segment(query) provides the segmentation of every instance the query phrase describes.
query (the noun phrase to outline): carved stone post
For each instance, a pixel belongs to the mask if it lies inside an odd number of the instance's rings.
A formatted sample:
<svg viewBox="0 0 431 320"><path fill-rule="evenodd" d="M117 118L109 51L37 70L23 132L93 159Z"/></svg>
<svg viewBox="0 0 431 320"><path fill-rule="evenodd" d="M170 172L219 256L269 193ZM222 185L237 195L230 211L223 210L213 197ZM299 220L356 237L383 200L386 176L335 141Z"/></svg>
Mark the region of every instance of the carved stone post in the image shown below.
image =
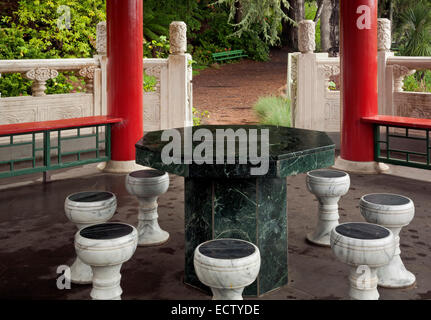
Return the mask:
<svg viewBox="0 0 431 320"><path fill-rule="evenodd" d="M404 91L403 88L403 81L406 76L414 74L417 70L411 70L404 66L398 65L393 65L394 86L393 89L394 92L400 92Z"/></svg>
<svg viewBox="0 0 431 320"><path fill-rule="evenodd" d="M172 54L176 55L180 54L184 54L187 50L187 26L185 22L179 21L175 21L170 24L170 49Z"/></svg>
<svg viewBox="0 0 431 320"><path fill-rule="evenodd" d="M304 54L309 53L313 53L316 47L315 42L315 23L311 20L303 20L299 23L298 32L298 45L300 52Z"/></svg>
<svg viewBox="0 0 431 320"><path fill-rule="evenodd" d="M102 21L97 24L96 35L96 48L99 55L106 55L107 49L107 38L106 21Z"/></svg>
<svg viewBox="0 0 431 320"><path fill-rule="evenodd" d="M169 115L167 123L168 127L171 128L178 127L178 120L183 118L184 126L191 126L190 120L192 111L191 110L192 106L188 104L190 100L188 89L190 82L188 74L188 70L190 66L189 59L189 55L186 54L187 48L187 25L181 21L175 21L170 24L170 51L171 53L168 59L168 71L169 75L168 92L169 92L168 101Z"/></svg>
<svg viewBox="0 0 431 320"><path fill-rule="evenodd" d="M93 92L94 82L94 75L96 67L94 66L87 66L79 70L79 75L84 77L86 82L86 89L88 93Z"/></svg>
<svg viewBox="0 0 431 320"><path fill-rule="evenodd" d="M27 72L23 75L24 77L25 78L29 80L33 80L32 89L32 95L35 96L43 96L47 94L45 94L46 86L46 81L50 79L52 79L58 76L58 72L55 70L47 68L37 68L31 70Z"/></svg>
<svg viewBox="0 0 431 320"><path fill-rule="evenodd" d="M377 21L378 43L378 51L390 51L392 39L391 41L391 21L385 18L379 18Z"/></svg>

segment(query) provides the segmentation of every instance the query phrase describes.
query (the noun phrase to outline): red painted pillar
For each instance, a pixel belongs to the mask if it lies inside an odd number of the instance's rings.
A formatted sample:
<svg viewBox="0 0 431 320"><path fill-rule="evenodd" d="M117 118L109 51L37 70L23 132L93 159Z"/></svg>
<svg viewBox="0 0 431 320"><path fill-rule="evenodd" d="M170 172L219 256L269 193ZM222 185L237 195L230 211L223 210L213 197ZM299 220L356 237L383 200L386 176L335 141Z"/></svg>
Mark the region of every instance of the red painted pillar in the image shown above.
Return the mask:
<svg viewBox="0 0 431 320"><path fill-rule="evenodd" d="M111 159L115 161L128 161L135 160L135 143L143 136L143 4L142 0L107 0L107 59L107 96L108 114L124 118L122 123L113 127L111 138Z"/></svg>
<svg viewBox="0 0 431 320"><path fill-rule="evenodd" d="M340 47L342 90L342 103L343 113L341 143L341 159L360 162L368 162L374 160L373 130L372 125L361 123L360 118L364 116L370 116L378 114L377 72L377 0L340 0Z"/></svg>

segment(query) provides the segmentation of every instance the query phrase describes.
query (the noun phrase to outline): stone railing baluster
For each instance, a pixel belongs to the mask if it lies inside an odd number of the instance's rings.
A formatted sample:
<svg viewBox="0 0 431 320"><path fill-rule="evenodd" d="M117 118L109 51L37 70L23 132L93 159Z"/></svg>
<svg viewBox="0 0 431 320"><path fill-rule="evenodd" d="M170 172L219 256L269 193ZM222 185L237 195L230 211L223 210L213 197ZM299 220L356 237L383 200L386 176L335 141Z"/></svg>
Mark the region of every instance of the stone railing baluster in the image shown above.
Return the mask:
<svg viewBox="0 0 431 320"><path fill-rule="evenodd" d="M32 69L23 74L24 78L28 79L33 81L32 86L32 95L35 96L43 96L47 94L45 92L46 88L46 81L50 79L52 79L58 76L58 71L53 69L47 68L41 67L43 68L38 68Z"/></svg>

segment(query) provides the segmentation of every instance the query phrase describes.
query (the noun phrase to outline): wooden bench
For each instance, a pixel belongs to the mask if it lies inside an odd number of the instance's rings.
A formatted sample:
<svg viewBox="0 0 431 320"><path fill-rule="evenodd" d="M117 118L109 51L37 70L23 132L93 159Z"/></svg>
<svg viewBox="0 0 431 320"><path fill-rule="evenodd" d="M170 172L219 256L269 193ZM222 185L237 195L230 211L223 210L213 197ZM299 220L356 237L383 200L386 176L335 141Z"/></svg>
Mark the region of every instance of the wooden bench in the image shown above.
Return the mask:
<svg viewBox="0 0 431 320"><path fill-rule="evenodd" d="M229 60L237 58L247 57L248 55L243 53L245 52L242 50L230 50L232 51L228 51L215 53L212 54L213 59L218 62L220 61Z"/></svg>
<svg viewBox="0 0 431 320"><path fill-rule="evenodd" d="M8 143L0 142L0 154L3 158L9 152L9 159L4 160L0 158L0 178L39 172L43 172L45 180L47 171L98 162L101 162L110 160L111 146L111 125L122 122L122 118L107 116L94 116L87 117L48 121L0 125L0 138L9 137ZM84 145L80 149L66 152L62 151L64 147L64 141L75 140L81 139L76 143ZM26 152L29 156L15 156L16 148L27 148ZM62 131L76 129L76 135L62 136ZM82 133L81 130L87 128L93 128L92 133ZM100 139L101 127L105 127L104 138ZM38 146L38 135L42 138L42 146ZM54 162L51 151L56 151ZM50 144L52 140L56 142L55 145ZM76 159L69 160L71 157L76 157ZM88 157L90 153L95 156ZM85 138L88 143L83 143ZM21 139L16 139L16 137L21 137Z"/></svg>
<svg viewBox="0 0 431 320"><path fill-rule="evenodd" d="M364 117L360 120L365 123L369 123L374 125L374 135L375 161L419 168L424 169L431 169L431 148L430 141L431 119L427 119L403 117L380 115L369 117ZM409 143L409 147L413 145L413 141L417 142L418 146L421 150L420 152L417 151L392 148L393 138L398 139L407 140ZM382 155L381 148L382 143L386 148L386 155ZM381 128L384 128L385 136L384 140L381 139L382 132ZM405 159L397 157L393 155L404 155ZM399 133L403 130L403 134Z"/></svg>

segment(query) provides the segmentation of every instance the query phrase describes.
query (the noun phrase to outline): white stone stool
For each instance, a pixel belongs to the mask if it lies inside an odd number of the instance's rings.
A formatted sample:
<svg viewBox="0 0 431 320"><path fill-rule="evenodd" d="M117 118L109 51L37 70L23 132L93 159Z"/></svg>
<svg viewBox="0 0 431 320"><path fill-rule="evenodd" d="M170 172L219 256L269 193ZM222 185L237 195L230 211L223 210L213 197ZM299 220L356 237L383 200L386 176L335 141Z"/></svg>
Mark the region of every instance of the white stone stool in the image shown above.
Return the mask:
<svg viewBox="0 0 431 320"><path fill-rule="evenodd" d="M113 193L105 191L89 191L87 192L81 192L70 195L66 198L64 206L67 218L76 225L79 230L90 225L107 222L115 213L117 206L117 202L116 197ZM93 278L91 267L84 263L77 257L71 267L70 273L71 277L70 282L77 284L88 284L92 283L92 276Z"/></svg>
<svg viewBox="0 0 431 320"><path fill-rule="evenodd" d="M132 226L124 223L104 223L86 227L77 232L75 236L75 247L78 257L85 263L91 266L93 273L93 287L90 295L93 300L120 300L122 292L120 284L121 276L120 271L122 264L130 259L135 251L137 246L138 236L137 230Z"/></svg>
<svg viewBox="0 0 431 320"><path fill-rule="evenodd" d="M377 273L378 268L388 264L394 255L395 249L395 242L393 234L390 230L379 225L366 223L345 223L339 225L332 230L330 240L332 249L336 257L341 261L351 266L351 269L349 277L350 285L349 295L351 299L360 300L378 300L379 296L377 289L377 284L378 280Z"/></svg>
<svg viewBox="0 0 431 320"><path fill-rule="evenodd" d="M379 286L390 288L402 288L409 287L415 284L416 280L415 276L405 268L400 256L400 239L399 234L402 228L410 223L413 219L415 210L413 201L410 199L401 195L377 193L363 196L360 201L360 209L361 213L367 222L379 224L391 230L394 234L396 245L396 250L394 256L388 265L378 269Z"/></svg>
<svg viewBox="0 0 431 320"><path fill-rule="evenodd" d="M202 243L195 249L194 256L194 266L196 274L201 282L211 288L213 295L213 300L243 300L242 295L244 288L254 282L259 272L261 260L259 249L253 244L246 241L234 239L217 239Z"/></svg>
<svg viewBox="0 0 431 320"><path fill-rule="evenodd" d="M307 172L306 182L308 190L316 197L319 203L318 210L318 220L316 228L312 233L307 234L307 240L312 243L317 245L329 247L330 245L330 234L332 229L339 224L338 203L339 199L348 192L350 185L350 176L345 172L334 170L318 170Z"/></svg>
<svg viewBox="0 0 431 320"><path fill-rule="evenodd" d="M150 169L146 170L141 170L132 172L126 176L126 188L129 193L137 197L140 203L137 228L139 235L138 246L145 246L160 245L169 240L169 233L161 229L158 222L158 214L157 210L158 206L157 201L158 197L166 192L169 186L169 177L167 173L157 170Z"/></svg>

